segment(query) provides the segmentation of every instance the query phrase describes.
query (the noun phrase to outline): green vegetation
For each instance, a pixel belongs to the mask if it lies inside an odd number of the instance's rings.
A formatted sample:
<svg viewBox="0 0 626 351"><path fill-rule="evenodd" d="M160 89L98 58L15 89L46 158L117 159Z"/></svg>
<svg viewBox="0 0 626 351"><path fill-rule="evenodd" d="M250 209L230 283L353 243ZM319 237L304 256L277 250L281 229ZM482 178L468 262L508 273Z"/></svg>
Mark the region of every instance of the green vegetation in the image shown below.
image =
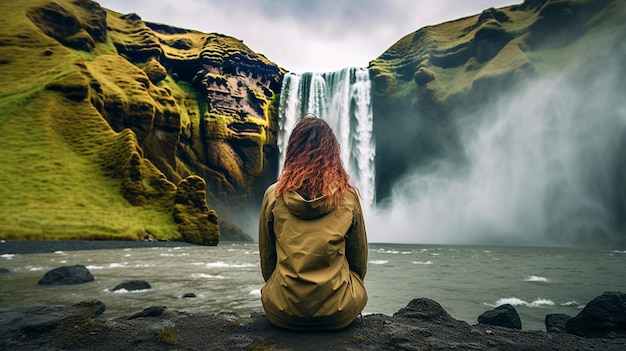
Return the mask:
<svg viewBox="0 0 626 351"><path fill-rule="evenodd" d="M175 327L170 326L166 326L165 328L159 329L155 331L160 341L164 342L164 343L172 345L176 344L176 338L175 331L176 331Z"/></svg>
<svg viewBox="0 0 626 351"><path fill-rule="evenodd" d="M115 133L85 95L90 94L88 82L81 70L82 62L95 61L99 55L115 52L109 37L90 52L67 48L36 29L25 13L31 8L44 5L45 1L3 2L1 6L3 31L0 36L4 46L0 53L0 78L4 82L0 88L0 148L2 155L0 166L0 239L38 239L55 240L76 239L141 240L147 233L159 238L180 239L171 212L173 193L159 199L150 199L142 206L132 206L124 195L124 175L110 170L125 169L124 159L106 158L127 133ZM142 159L140 167L143 171L144 188L155 185L153 179L163 176ZM121 148L117 155L132 153L138 146L130 141L129 149ZM69 12L80 13L76 6L64 3Z"/></svg>

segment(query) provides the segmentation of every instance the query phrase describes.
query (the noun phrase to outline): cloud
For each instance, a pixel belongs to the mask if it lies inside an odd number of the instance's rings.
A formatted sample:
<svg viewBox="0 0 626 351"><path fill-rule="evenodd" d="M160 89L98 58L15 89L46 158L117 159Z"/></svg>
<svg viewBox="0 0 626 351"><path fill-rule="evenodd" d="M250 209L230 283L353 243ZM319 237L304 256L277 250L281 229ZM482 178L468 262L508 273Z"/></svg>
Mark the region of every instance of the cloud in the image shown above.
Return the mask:
<svg viewBox="0 0 626 351"><path fill-rule="evenodd" d="M512 0L445 0L436 2L423 0L391 0L387 1L367 0L357 2L344 0L321 0L317 1L299 0L234 0L228 1L206 0L179 0L175 1L155 0L99 0L103 7L122 13L136 13L146 20L209 33L215 32L241 39L253 50L261 53L285 69L297 72L313 71L318 72L336 71L351 66L364 67L402 37L423 27L479 13L490 7L501 7L520 2Z"/></svg>

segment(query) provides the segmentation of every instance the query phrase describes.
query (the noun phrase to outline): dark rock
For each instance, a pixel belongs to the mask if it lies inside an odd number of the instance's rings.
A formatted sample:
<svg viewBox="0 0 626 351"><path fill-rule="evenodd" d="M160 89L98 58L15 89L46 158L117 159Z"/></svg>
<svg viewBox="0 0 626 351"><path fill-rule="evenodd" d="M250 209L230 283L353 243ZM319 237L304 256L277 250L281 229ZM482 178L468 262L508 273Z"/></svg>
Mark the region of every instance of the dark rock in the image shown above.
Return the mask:
<svg viewBox="0 0 626 351"><path fill-rule="evenodd" d="M166 310L166 306L152 306L147 308L140 312L134 314L127 318L130 319L128 320L142 317L159 317L163 315Z"/></svg>
<svg viewBox="0 0 626 351"><path fill-rule="evenodd" d="M582 311L572 318L566 323L566 332L581 336L596 338L622 338L626 337L626 294L622 292L605 292L588 303Z"/></svg>
<svg viewBox="0 0 626 351"><path fill-rule="evenodd" d="M219 221L220 240L223 241L251 242L254 242L253 238L238 227L234 224L227 221Z"/></svg>
<svg viewBox="0 0 626 351"><path fill-rule="evenodd" d="M435 321L454 321L455 319L448 314L442 306L435 301L425 298L417 298L419 299L414 299L405 307L401 309L392 316L395 318L408 318L434 322Z"/></svg>
<svg viewBox="0 0 626 351"><path fill-rule="evenodd" d="M0 274L7 273L11 272L7 269L5 268L4 268L0 268Z"/></svg>
<svg viewBox="0 0 626 351"><path fill-rule="evenodd" d="M545 324L547 333L566 333L566 322L572 318L572 316L566 314L548 314L545 318Z"/></svg>
<svg viewBox="0 0 626 351"><path fill-rule="evenodd" d="M486 324L521 330L522 326L521 320L516 310L512 305L508 304L503 305L499 306L492 310L485 312L478 317L478 322L482 324Z"/></svg>
<svg viewBox="0 0 626 351"><path fill-rule="evenodd" d="M121 283L114 287L112 290L113 291L124 289L128 291L144 290L151 289L151 285L147 282L142 280L131 280L133 281L129 281Z"/></svg>
<svg viewBox="0 0 626 351"><path fill-rule="evenodd" d="M94 300L90 302L82 302L78 304L69 306L34 306L20 311L10 310L5 310L0 312L0 338L5 339L7 333L19 335L22 341L30 339L37 339L41 334L51 332L69 322L75 324L73 321L84 320L97 316L104 312L105 306L100 300ZM0 343L0 349L10 349L2 347L2 343Z"/></svg>
<svg viewBox="0 0 626 351"><path fill-rule="evenodd" d="M73 266L67 266L59 267L47 272L44 276L38 283L40 285L67 285L80 284L94 281L94 277L84 265L75 265Z"/></svg>
<svg viewBox="0 0 626 351"><path fill-rule="evenodd" d="M194 293L186 293L182 295L182 298L195 298L198 296Z"/></svg>

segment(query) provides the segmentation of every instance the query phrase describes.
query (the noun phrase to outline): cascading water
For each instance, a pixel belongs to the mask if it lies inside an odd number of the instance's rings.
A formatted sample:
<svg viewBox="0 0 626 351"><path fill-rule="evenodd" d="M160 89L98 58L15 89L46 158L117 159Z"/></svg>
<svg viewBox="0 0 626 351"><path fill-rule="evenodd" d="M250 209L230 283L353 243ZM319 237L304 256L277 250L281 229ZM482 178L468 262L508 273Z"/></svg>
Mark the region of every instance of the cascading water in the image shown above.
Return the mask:
<svg viewBox="0 0 626 351"><path fill-rule="evenodd" d="M373 137L373 121L370 94L370 83L368 70L364 68L347 68L340 71L329 73L289 73L284 76L279 111L279 121L278 144L280 156L279 167L283 165L288 139L292 129L298 118L307 113L312 113L328 122L335 132L341 146L342 158L345 167L351 178L351 183L358 188L365 204L372 205L375 199L374 176L374 163L375 149Z"/></svg>

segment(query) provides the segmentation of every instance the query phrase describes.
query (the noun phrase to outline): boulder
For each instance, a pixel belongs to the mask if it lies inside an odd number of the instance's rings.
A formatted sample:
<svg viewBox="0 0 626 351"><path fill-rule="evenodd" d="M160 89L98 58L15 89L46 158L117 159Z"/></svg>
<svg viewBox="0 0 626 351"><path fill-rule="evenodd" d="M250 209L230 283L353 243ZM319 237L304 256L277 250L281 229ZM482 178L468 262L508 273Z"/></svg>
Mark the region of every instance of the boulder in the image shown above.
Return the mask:
<svg viewBox="0 0 626 351"><path fill-rule="evenodd" d="M582 311L572 318L566 323L566 331L571 334L588 337L597 338L622 338L626 337L626 294L622 292L605 292L588 303Z"/></svg>
<svg viewBox="0 0 626 351"><path fill-rule="evenodd" d="M38 283L40 285L69 285L87 283L95 280L94 276L89 271L84 265L75 265L73 266L65 266L56 268L48 271Z"/></svg>
<svg viewBox="0 0 626 351"><path fill-rule="evenodd" d="M182 295L182 298L195 298L198 296L194 293L186 293Z"/></svg>
<svg viewBox="0 0 626 351"><path fill-rule="evenodd" d="M143 317L158 317L162 316L166 311L168 309L164 306L152 306L147 308L140 312L134 314L127 318L130 319L128 320Z"/></svg>
<svg viewBox="0 0 626 351"><path fill-rule="evenodd" d="M7 269L5 268L4 268L0 268L0 274L7 273L11 272Z"/></svg>
<svg viewBox="0 0 626 351"><path fill-rule="evenodd" d="M548 314L545 318L545 324L547 333L566 333L566 323L573 317L566 314Z"/></svg>
<svg viewBox="0 0 626 351"><path fill-rule="evenodd" d="M496 326L500 326L508 328L522 330L522 325L521 320L516 310L512 305L508 304L504 304L493 309L485 312L478 317L478 322L482 324L487 324Z"/></svg>
<svg viewBox="0 0 626 351"><path fill-rule="evenodd" d="M442 306L435 301L427 298L418 298L411 301L406 307L402 308L393 315L394 318L409 318L432 322L455 321Z"/></svg>
<svg viewBox="0 0 626 351"><path fill-rule="evenodd" d="M148 282L141 280L134 280L130 281L127 281L119 284L112 289L112 291L122 290L123 289L129 291L145 290L150 289L152 288L150 284Z"/></svg>

